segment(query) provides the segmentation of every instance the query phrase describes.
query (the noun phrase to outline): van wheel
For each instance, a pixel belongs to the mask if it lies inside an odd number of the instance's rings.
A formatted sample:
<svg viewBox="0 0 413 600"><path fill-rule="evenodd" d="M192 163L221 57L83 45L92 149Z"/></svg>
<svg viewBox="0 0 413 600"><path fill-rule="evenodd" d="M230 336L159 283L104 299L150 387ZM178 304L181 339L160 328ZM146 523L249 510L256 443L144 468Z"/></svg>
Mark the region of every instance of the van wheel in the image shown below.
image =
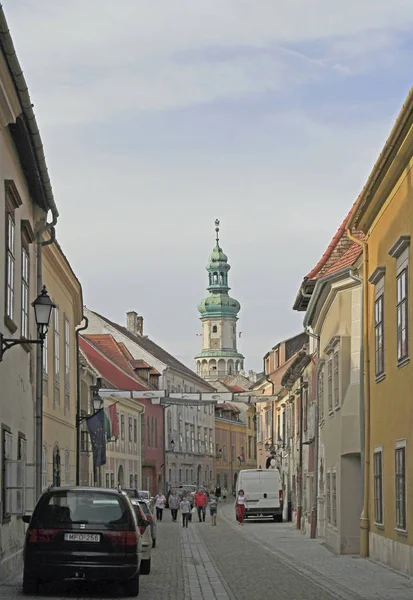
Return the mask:
<svg viewBox="0 0 413 600"><path fill-rule="evenodd" d="M276 514L278 515L273 515L273 518L275 522L281 522L281 523L283 522L283 518L282 514Z"/></svg>
<svg viewBox="0 0 413 600"><path fill-rule="evenodd" d="M38 580L29 576L25 573L24 572L23 579L23 593L26 594L34 594L38 592L39 582Z"/></svg>
<svg viewBox="0 0 413 600"><path fill-rule="evenodd" d="M124 587L126 596L131 596L135 597L139 595L139 572L134 578L126 582L125 581Z"/></svg>
<svg viewBox="0 0 413 600"><path fill-rule="evenodd" d="M151 568L151 559L147 559L149 560L145 560L141 561L140 573L144 575L150 574Z"/></svg>

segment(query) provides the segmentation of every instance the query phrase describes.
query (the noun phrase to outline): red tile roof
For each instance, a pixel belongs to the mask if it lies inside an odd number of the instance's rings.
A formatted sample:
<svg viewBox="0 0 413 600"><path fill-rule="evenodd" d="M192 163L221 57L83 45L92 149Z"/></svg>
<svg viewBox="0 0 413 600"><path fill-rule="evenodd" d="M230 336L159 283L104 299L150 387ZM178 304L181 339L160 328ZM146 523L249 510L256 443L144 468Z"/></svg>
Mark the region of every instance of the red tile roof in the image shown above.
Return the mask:
<svg viewBox="0 0 413 600"><path fill-rule="evenodd" d="M135 378L130 376L121 369L115 364L88 339L94 336L83 336L79 335L79 346L88 361L98 373L116 389L132 391L132 390L141 391L150 389L147 386L143 385Z"/></svg>
<svg viewBox="0 0 413 600"><path fill-rule="evenodd" d="M348 267L354 265L354 264L362 254L362 247L355 242L352 243L343 255L333 264L328 269L323 272L323 276L330 275Z"/></svg>
<svg viewBox="0 0 413 600"><path fill-rule="evenodd" d="M233 392L240 393L238 392L243 392L248 391L243 388L239 386L235 385L235 386L228 385L227 387Z"/></svg>
<svg viewBox="0 0 413 600"><path fill-rule="evenodd" d="M133 368L136 369L149 369L151 368L150 365L143 360L139 359L140 360L132 360L131 363Z"/></svg>
<svg viewBox="0 0 413 600"><path fill-rule="evenodd" d="M156 375L159 376L161 375L159 371L158 372L155 368L151 368L149 372L151 376L152 375Z"/></svg>

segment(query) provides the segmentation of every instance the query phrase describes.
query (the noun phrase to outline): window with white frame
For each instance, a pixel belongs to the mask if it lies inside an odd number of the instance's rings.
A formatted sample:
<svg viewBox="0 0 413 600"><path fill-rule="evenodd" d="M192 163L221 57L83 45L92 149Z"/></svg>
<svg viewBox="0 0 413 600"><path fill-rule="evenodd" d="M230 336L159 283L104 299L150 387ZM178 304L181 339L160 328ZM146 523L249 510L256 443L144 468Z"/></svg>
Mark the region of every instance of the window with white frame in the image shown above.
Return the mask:
<svg viewBox="0 0 413 600"><path fill-rule="evenodd" d="M369 282L374 285L375 298L374 305L374 332L375 354L375 372L376 378L382 378L385 370L384 367L384 297L385 275L385 267L378 266L369 278Z"/></svg>
<svg viewBox="0 0 413 600"><path fill-rule="evenodd" d="M334 407L338 407L340 403L340 399L339 374L339 354L337 350L333 356L333 397Z"/></svg>
<svg viewBox="0 0 413 600"><path fill-rule="evenodd" d="M326 511L327 523L331 525L331 473L327 471L326 480Z"/></svg>
<svg viewBox="0 0 413 600"><path fill-rule="evenodd" d="M333 362L331 358L330 358L327 365L327 371L328 403L328 409L329 413L332 412L333 408Z"/></svg>
<svg viewBox="0 0 413 600"><path fill-rule="evenodd" d="M407 527L406 508L406 440L402 440L397 442L395 452L395 482L396 504L396 528L405 531Z"/></svg>
<svg viewBox="0 0 413 600"><path fill-rule="evenodd" d="M408 279L409 265L410 235L403 235L398 238L389 251L389 255L396 259L396 307L397 329L397 361L404 364L409 355L408 340L408 332L409 328L408 319Z"/></svg>
<svg viewBox="0 0 413 600"><path fill-rule="evenodd" d="M29 253L27 248L23 246L21 253L21 336L24 338L29 339L29 276L30 268Z"/></svg>
<svg viewBox="0 0 413 600"><path fill-rule="evenodd" d="M408 271L407 268L401 271L397 276L397 358L399 362L407 358L408 354L408 284L407 275Z"/></svg>
<svg viewBox="0 0 413 600"><path fill-rule="evenodd" d="M324 368L322 368L319 373L318 378L318 399L319 415L319 419L321 422L324 418Z"/></svg>
<svg viewBox="0 0 413 600"><path fill-rule="evenodd" d="M105 475L105 482L106 488L109 488L110 486L110 475L111 474L107 473Z"/></svg>
<svg viewBox="0 0 413 600"><path fill-rule="evenodd" d="M374 478L374 515L375 523L383 525L383 455L382 448L378 448L374 450L373 464Z"/></svg>
<svg viewBox="0 0 413 600"><path fill-rule="evenodd" d="M138 419L134 418L133 425L133 439L134 443L137 443L138 441L137 421L137 420Z"/></svg>
<svg viewBox="0 0 413 600"><path fill-rule="evenodd" d="M6 246L7 250L6 259L6 316L12 320L14 320L14 307L15 285L15 222L13 217L9 212L7 215L7 239Z"/></svg>
<svg viewBox="0 0 413 600"><path fill-rule="evenodd" d="M12 442L13 440L11 432L4 428L3 429L3 437L2 442L3 448L2 463L2 469L3 473L2 480L3 490L2 488L3 511L3 518L7 518L10 517L12 510L12 489L10 489L10 483L12 483L8 481L8 476L7 461L12 460Z"/></svg>
<svg viewBox="0 0 413 600"><path fill-rule="evenodd" d="M43 445L42 454L42 490L46 489L48 485L48 460L47 447Z"/></svg>
<svg viewBox="0 0 413 600"><path fill-rule="evenodd" d="M70 388L70 330L70 324L69 320L65 317L64 322L64 332L65 354L65 388L68 389Z"/></svg>
<svg viewBox="0 0 413 600"><path fill-rule="evenodd" d="M48 335L46 335L44 340L43 349L43 374L46 375L48 374Z"/></svg>

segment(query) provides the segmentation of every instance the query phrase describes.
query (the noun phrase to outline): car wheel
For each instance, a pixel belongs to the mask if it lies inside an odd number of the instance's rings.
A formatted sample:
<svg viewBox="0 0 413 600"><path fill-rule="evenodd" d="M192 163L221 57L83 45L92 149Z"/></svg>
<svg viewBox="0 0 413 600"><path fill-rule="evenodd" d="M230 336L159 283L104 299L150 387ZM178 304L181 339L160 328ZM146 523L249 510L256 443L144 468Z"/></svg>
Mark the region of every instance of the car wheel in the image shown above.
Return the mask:
<svg viewBox="0 0 413 600"><path fill-rule="evenodd" d="M39 581L35 578L29 576L25 573L24 572L23 579L23 593L26 594L33 594L37 593L39 585Z"/></svg>
<svg viewBox="0 0 413 600"><path fill-rule="evenodd" d="M152 543L152 548L155 548L156 546L156 538L153 538Z"/></svg>
<svg viewBox="0 0 413 600"><path fill-rule="evenodd" d="M145 560L141 561L140 573L144 575L146 575L150 574L151 568L151 559L147 559L149 560Z"/></svg>
<svg viewBox="0 0 413 600"><path fill-rule="evenodd" d="M139 595L139 572L134 578L124 583L125 592L126 596L131 596L135 597Z"/></svg>

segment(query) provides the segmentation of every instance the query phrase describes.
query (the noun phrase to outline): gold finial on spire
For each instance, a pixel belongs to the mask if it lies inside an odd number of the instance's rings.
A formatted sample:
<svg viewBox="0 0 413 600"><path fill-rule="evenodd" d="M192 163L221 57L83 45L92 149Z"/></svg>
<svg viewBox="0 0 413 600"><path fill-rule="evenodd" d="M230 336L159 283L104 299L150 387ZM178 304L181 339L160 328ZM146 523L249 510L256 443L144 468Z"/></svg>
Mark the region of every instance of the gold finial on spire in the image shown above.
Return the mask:
<svg viewBox="0 0 413 600"><path fill-rule="evenodd" d="M219 235L220 223L219 219L216 219L215 222L215 226L216 238L217 246L219 242Z"/></svg>

